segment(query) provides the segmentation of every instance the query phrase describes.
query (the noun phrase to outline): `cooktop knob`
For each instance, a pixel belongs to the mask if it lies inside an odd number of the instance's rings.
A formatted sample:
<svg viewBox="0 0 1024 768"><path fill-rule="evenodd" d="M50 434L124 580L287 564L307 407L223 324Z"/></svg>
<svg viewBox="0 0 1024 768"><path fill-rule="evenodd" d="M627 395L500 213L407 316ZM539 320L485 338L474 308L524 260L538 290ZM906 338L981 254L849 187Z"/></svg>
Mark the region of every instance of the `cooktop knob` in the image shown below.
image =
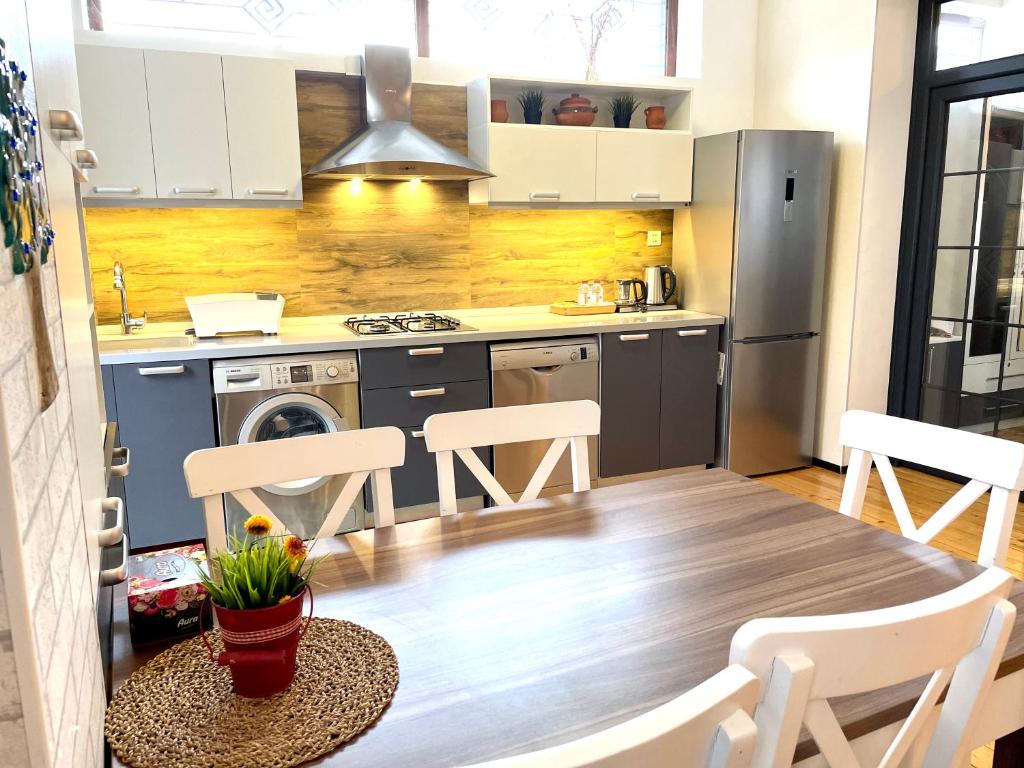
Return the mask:
<svg viewBox="0 0 1024 768"><path fill-rule="evenodd" d="M334 378L338 376L340 372L338 367L332 365L327 367L325 371L326 375L330 378Z"/></svg>

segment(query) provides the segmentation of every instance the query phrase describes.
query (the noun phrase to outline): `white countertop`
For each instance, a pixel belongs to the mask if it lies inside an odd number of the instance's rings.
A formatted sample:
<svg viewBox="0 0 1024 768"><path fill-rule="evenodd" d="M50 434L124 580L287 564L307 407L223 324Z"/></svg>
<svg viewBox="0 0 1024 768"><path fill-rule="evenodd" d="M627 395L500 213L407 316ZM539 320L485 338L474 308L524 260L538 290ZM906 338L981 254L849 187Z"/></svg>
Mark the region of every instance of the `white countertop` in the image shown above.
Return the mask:
<svg viewBox="0 0 1024 768"><path fill-rule="evenodd" d="M130 336L122 336L120 326L100 326L98 330L100 360L102 364L136 363L207 358L213 359L336 351L375 347L405 346L443 342L449 343L596 334L640 326L652 329L723 324L724 317L685 310L673 310L642 313L619 313L571 317L551 314L546 306L464 310L432 310L455 317L474 330L374 336L358 336L342 324L349 315L282 319L281 332L276 336L241 336L212 340L198 340L184 334L192 323L152 323Z"/></svg>

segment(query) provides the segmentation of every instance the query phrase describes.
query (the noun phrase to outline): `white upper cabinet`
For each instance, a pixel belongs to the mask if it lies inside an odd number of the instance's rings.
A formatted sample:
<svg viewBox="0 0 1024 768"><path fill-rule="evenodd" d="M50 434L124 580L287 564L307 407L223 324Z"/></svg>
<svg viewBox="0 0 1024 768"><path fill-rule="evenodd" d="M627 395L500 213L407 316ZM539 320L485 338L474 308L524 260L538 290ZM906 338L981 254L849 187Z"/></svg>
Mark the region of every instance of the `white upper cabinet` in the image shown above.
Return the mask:
<svg viewBox="0 0 1024 768"><path fill-rule="evenodd" d="M294 67L287 61L226 56L222 58L225 108L230 161L232 196L236 199L263 199L302 200L295 78Z"/></svg>
<svg viewBox="0 0 1024 768"><path fill-rule="evenodd" d="M611 130L600 130L597 134L596 198L604 202L643 203L686 203L691 201L693 154L693 138L691 134L673 131L645 130Z"/></svg>
<svg viewBox="0 0 1024 768"><path fill-rule="evenodd" d="M603 207L676 207L690 203L693 154L693 138L690 126L692 88L670 79L650 84L632 84L488 77L469 83L467 94L469 157L495 174L494 178L470 182L469 202L514 207L598 206ZM589 98L596 111L591 126L559 126L553 113L562 98L576 94ZM517 97L526 90L542 90L545 102L540 124L526 124ZM628 129L614 127L610 106L612 97L631 95L639 102ZM647 129L644 109L651 107L664 111L664 129ZM508 122L491 122L491 103L496 100L506 102Z"/></svg>
<svg viewBox="0 0 1024 768"><path fill-rule="evenodd" d="M89 172L89 179L82 189L83 196L90 198L140 199L157 197L143 52L137 49L79 45L76 49L83 122L86 127L84 145L96 152L99 166Z"/></svg>
<svg viewBox="0 0 1024 768"><path fill-rule="evenodd" d="M492 124L490 128L488 169L496 176L489 181L491 201L540 204L561 203L586 203L596 201L594 184L596 140L594 132L553 127L500 124Z"/></svg>
<svg viewBox="0 0 1024 768"><path fill-rule="evenodd" d="M157 189L158 197L173 199L220 199L233 197L224 102L224 90L221 57L217 55L147 50L144 52Z"/></svg>
<svg viewBox="0 0 1024 768"><path fill-rule="evenodd" d="M114 47L79 45L78 66L82 107L87 128L86 145L97 152L99 163L83 190L83 197L93 205L125 205L223 205L225 201L247 201L250 207L272 207L278 204L293 207L301 200L301 176L294 68L288 61Z"/></svg>

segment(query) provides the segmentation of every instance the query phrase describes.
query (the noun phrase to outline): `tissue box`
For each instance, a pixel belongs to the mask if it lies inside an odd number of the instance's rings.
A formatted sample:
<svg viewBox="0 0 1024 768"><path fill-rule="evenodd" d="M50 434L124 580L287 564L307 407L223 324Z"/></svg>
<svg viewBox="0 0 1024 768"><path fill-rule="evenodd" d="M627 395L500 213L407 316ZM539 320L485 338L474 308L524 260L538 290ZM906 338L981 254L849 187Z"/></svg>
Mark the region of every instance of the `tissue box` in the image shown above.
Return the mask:
<svg viewBox="0 0 1024 768"><path fill-rule="evenodd" d="M186 546L132 556L128 565L128 604L130 637L133 644L175 639L195 634L199 631L200 612L205 605L208 595L199 578L199 569L207 570L205 547L201 544ZM207 615L203 620L209 623L212 619Z"/></svg>

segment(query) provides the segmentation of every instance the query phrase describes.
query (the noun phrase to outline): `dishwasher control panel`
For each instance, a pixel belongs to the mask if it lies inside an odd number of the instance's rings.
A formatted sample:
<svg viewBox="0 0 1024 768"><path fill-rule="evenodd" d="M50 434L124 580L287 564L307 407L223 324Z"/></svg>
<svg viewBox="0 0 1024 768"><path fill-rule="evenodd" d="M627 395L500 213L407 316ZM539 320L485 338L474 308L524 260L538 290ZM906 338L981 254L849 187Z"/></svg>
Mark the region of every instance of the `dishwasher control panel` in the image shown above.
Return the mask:
<svg viewBox="0 0 1024 768"><path fill-rule="evenodd" d="M539 368L589 363L596 363L599 359L598 344L596 339L584 338L577 341L561 339L555 343L539 341L532 344L503 344L491 346L491 371L496 371L529 368Z"/></svg>

